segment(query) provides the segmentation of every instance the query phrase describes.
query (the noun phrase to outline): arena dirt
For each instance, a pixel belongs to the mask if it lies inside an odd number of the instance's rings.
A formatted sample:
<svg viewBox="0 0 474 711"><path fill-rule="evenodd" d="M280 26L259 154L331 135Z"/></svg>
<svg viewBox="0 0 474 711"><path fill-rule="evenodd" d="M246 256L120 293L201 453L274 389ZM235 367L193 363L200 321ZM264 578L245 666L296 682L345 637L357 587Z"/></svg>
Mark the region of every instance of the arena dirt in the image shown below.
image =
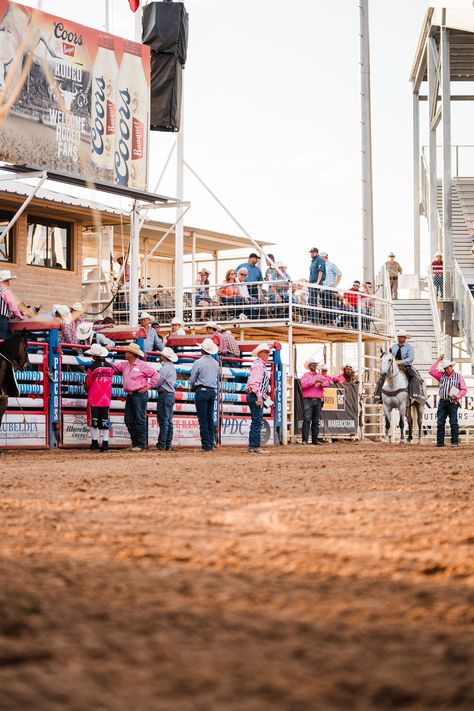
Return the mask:
<svg viewBox="0 0 474 711"><path fill-rule="evenodd" d="M209 454L198 451L92 454L76 451L6 453L0 461L0 709L43 711L308 711L409 709L471 711L474 707L474 584L473 448L411 448L349 443L320 446L280 448L266 458L230 448Z"/></svg>

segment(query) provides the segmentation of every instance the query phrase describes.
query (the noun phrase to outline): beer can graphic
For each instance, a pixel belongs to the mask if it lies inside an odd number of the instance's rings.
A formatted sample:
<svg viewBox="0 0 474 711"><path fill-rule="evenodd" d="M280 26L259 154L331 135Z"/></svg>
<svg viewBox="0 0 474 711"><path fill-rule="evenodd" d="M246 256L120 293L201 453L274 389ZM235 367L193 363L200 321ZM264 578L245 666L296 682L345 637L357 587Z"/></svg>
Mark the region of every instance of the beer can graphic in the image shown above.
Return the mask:
<svg viewBox="0 0 474 711"><path fill-rule="evenodd" d="M144 189L147 181L147 167L146 163L148 126L148 102L149 88L142 68L142 49L141 44L126 42L124 46L124 50L117 81L117 118L115 138L115 154L114 158L115 182L120 185Z"/></svg>
<svg viewBox="0 0 474 711"><path fill-rule="evenodd" d="M114 51L114 38L108 35L100 35L98 41L98 52L93 66L92 75L91 120L91 160L98 168L113 171L114 165L115 136L116 128L116 93L118 66Z"/></svg>

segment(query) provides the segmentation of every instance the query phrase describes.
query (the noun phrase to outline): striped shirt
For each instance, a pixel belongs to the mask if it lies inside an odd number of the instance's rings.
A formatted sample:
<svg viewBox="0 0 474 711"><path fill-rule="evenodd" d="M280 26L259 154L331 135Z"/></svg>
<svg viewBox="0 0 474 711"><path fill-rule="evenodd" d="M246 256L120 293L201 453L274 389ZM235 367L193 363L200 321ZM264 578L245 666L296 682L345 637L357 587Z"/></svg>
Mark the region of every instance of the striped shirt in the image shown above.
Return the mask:
<svg viewBox="0 0 474 711"><path fill-rule="evenodd" d="M252 364L247 383L247 389L249 392L253 392L259 397L266 398L270 388L270 382L268 372L264 362L258 357Z"/></svg>
<svg viewBox="0 0 474 711"><path fill-rule="evenodd" d="M449 377L444 371L438 370L438 361L435 361L429 370L429 375L440 383L439 394L439 399L449 399L451 389L453 386L459 389L458 399L462 399L467 393L466 385L462 375L453 371Z"/></svg>
<svg viewBox="0 0 474 711"><path fill-rule="evenodd" d="M11 318L13 316L19 319L23 319L23 317L16 305L8 288L4 287L0 289L0 315L7 318Z"/></svg>

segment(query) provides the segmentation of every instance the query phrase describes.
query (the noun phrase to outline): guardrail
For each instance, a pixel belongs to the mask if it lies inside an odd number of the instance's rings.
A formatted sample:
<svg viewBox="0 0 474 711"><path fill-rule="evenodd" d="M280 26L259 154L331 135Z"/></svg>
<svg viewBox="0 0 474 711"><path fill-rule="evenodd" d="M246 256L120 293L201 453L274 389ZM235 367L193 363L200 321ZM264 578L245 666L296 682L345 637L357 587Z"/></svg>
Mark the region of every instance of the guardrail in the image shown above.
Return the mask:
<svg viewBox="0 0 474 711"><path fill-rule="evenodd" d="M455 262L454 273L454 316L458 323L465 340L468 352L472 357L474 353L473 345L474 333L474 297L458 264Z"/></svg>

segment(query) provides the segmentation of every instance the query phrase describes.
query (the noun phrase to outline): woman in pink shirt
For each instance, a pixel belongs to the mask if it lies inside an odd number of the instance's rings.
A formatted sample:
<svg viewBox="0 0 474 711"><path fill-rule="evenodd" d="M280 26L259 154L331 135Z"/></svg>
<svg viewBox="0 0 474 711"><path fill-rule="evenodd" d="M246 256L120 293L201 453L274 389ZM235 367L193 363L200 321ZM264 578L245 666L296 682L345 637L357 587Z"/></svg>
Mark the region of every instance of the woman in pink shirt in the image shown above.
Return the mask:
<svg viewBox="0 0 474 711"><path fill-rule="evenodd" d="M144 360L140 360L139 357L144 358L144 354L136 343L131 343L124 348L126 361L119 361L112 364L115 372L122 374L123 382L123 387L127 395L125 409L125 423L130 435L132 444L131 451L142 451L146 445L147 439L147 428L146 415L148 396L148 390L156 386L160 378L156 370Z"/></svg>
<svg viewBox="0 0 474 711"><path fill-rule="evenodd" d="M9 337L9 320L14 317L23 321L23 317L18 308L16 301L9 288L10 286L10 280L18 278L16 276L12 276L10 270L0 270L0 340L3 340Z"/></svg>
<svg viewBox="0 0 474 711"><path fill-rule="evenodd" d="M451 361L444 361L444 355L441 355L433 364L428 372L434 379L440 383L437 416L437 439L436 446L440 447L444 446L446 419L449 417L451 432L451 446L456 447L459 445L459 433L458 412L462 398L467 394L467 389L462 375L454 371L455 362Z"/></svg>
<svg viewBox="0 0 474 711"><path fill-rule="evenodd" d="M302 390L303 404L303 415L302 444L308 444L309 432L311 428L312 445L320 445L321 443L318 439L320 422L324 393L324 388L331 386L331 381L321 373L316 372L318 364L315 360L310 360L305 362L305 367L307 371L302 377L300 381Z"/></svg>

